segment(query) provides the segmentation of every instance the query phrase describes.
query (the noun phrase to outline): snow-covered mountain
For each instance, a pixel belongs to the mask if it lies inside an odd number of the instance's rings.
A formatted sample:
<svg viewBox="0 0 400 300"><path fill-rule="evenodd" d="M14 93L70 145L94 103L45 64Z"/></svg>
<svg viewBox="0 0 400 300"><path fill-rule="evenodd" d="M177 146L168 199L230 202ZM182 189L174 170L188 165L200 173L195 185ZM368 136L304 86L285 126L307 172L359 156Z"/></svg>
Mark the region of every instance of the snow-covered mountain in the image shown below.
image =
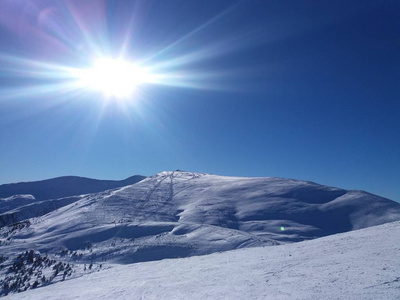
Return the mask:
<svg viewBox="0 0 400 300"><path fill-rule="evenodd" d="M160 173L128 186L92 194L40 201L17 207L0 215L6 225L0 228L0 266L11 269L12 276L4 272L2 279L9 291L18 290L10 288L10 284L18 279L20 269L28 268L33 275L29 279L19 280L17 288L24 290L28 284L38 286L86 273L112 263L132 263L207 254L222 251L259 246L269 246L312 239L400 220L400 204L362 191L350 191L297 180L267 177L263 178L228 177L179 171ZM47 273L45 281L40 275ZM34 261L40 261L35 267Z"/></svg>
<svg viewBox="0 0 400 300"><path fill-rule="evenodd" d="M99 192L129 185L136 183L147 177L136 175L123 180L100 180L74 176L65 176L41 181L29 182L24 182L0 185L0 227L34 217L38 217L66 205L81 199L80 195Z"/></svg>
<svg viewBox="0 0 400 300"><path fill-rule="evenodd" d="M64 197L66 197L99 192L125 186L130 185L143 180L145 176L136 175L122 180L100 180L74 176L65 176L46 180L31 182L23 182L0 185L0 198L8 198L17 195L32 195L35 199L39 201Z"/></svg>

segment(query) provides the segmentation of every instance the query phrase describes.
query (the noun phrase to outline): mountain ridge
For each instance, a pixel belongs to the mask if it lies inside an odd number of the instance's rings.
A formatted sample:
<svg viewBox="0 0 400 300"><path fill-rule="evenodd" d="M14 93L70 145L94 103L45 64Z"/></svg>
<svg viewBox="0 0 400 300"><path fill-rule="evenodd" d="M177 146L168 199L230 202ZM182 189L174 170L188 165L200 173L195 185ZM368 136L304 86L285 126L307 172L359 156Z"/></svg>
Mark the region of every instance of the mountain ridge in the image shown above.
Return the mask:
<svg viewBox="0 0 400 300"><path fill-rule="evenodd" d="M44 180L12 183L4 184L0 185L0 198L7 198L16 195L28 194L34 196L36 200L45 200L66 197L99 192L106 190L120 187L136 183L146 178L146 176L138 175L134 175L122 180L101 180L78 176L62 176Z"/></svg>

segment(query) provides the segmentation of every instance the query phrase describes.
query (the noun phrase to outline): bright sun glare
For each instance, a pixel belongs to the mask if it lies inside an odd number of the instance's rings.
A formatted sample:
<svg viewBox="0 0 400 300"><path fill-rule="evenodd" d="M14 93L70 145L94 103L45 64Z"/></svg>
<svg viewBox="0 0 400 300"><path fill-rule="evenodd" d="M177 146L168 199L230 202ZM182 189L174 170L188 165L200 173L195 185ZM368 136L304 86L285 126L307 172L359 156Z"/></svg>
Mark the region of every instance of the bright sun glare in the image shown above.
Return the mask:
<svg viewBox="0 0 400 300"><path fill-rule="evenodd" d="M14 87L5 89L0 86L1 98L6 93L8 98L25 98L35 96L55 95L59 98L69 99L76 97L90 98L94 92L102 94L100 100L118 100L122 107L127 107L135 100L145 98L146 92L140 90L144 85L180 88L201 89L220 89L224 87L216 82L231 75L224 72L208 69L208 63L203 66L201 61L217 58L228 49L232 49L236 44L230 44L230 38L213 44L206 44L200 47L188 47L185 43L229 13L235 6L230 7L175 40L166 40L161 44L147 45L149 40L144 40L145 45L153 52L142 52L140 45L140 33L136 38L131 30L130 25L121 27L127 31L103 32L103 27L96 28L96 24L103 24L104 11L93 10L93 16L84 17L72 6L63 7L44 9L39 14L39 27L30 27L27 20L27 32L36 32L38 40L49 44L43 45L43 49L53 49L53 42L58 44L57 53L44 60L0 52L0 64L3 71L8 73L11 78L20 79L23 85L18 84ZM60 25L61 21L52 18L63 16L63 24L75 24L80 25L70 31ZM104 45L100 42L109 34L123 39L113 39L113 43ZM132 46L138 47L135 53L141 56L133 56ZM23 1L16 1L16 5L25 5ZM9 18L10 26L13 26L14 18ZM39 13L39 9L35 8L33 14ZM81 1L84 9L88 4ZM0 24L4 21L0 15ZM76 49L71 46L76 44ZM22 25L17 27L23 29Z"/></svg>
<svg viewBox="0 0 400 300"><path fill-rule="evenodd" d="M126 99L133 94L133 93L139 84L152 82L154 80L153 76L147 70L127 61L121 59L105 58L96 60L92 68L80 70L78 76L81 85L85 87L103 92L108 97L114 97L120 99Z"/></svg>

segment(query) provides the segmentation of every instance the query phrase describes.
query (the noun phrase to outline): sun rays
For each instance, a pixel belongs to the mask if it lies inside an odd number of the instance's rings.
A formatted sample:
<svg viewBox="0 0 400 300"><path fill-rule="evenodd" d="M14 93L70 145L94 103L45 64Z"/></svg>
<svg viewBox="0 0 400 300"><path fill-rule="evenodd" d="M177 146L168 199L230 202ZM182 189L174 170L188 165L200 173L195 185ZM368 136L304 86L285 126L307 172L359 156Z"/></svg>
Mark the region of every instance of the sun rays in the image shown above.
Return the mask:
<svg viewBox="0 0 400 300"><path fill-rule="evenodd" d="M68 112L80 117L68 119L69 126L73 126L73 122L79 122L86 133L81 143L90 145L100 128L111 114L114 121L129 124L126 128L134 128L136 123L145 124L146 128L159 142L165 138L158 128L164 128L158 119L164 113L165 107L157 106L153 95L167 94L172 96L175 89L210 90L225 90L235 88L224 84L228 78L236 73L218 67L218 59L242 46L231 36L226 36L217 40L210 37L209 32L219 21L236 9L236 4L223 9L194 26L179 29L180 35L176 34L166 38L149 35L145 35L141 32L149 21L140 18L147 8L147 1L130 12L126 12L125 18L110 11L105 1L95 1L96 5L90 5L91 1L79 2L58 2L38 3L8 2L11 8L8 13L0 14L0 25L6 25L21 41L23 47L18 46L18 52L5 51L0 48L0 102L19 107L21 111L28 110L32 114L39 114L55 108L61 112ZM113 13L118 26L110 27L110 17ZM201 42L196 41L200 34ZM18 26L13 26L17 19Z"/></svg>
<svg viewBox="0 0 400 300"><path fill-rule="evenodd" d="M232 5L181 36L159 46L151 45L152 51L143 53L136 57L140 44L150 42L137 40L134 35L132 17L128 20L121 20L121 24L126 23L125 32L112 32L107 26L107 5L99 0L93 12L90 5L82 4L54 5L41 7L38 3L25 6L21 3L10 4L10 14L18 12L17 8L23 9L25 15L19 15L17 19L22 19L16 33L22 36L22 32L30 32L29 39L34 39L41 51L40 56L28 51L26 56L20 54L0 53L2 76L12 77L18 88L10 86L2 89L4 98L18 98L30 96L59 95L61 91L78 95L88 95L100 92L101 96L107 99L122 99L132 101L141 96L140 85L164 86L201 89L216 89L218 85L216 79L228 74L215 69L205 69L197 67L204 60L208 61L232 50L234 45L222 45L220 40L189 48L184 44L194 36L206 30L238 6ZM12 28L12 17L5 14L0 17L0 24L7 24ZM136 10L132 15L141 15ZM115 39L119 36L121 40Z"/></svg>

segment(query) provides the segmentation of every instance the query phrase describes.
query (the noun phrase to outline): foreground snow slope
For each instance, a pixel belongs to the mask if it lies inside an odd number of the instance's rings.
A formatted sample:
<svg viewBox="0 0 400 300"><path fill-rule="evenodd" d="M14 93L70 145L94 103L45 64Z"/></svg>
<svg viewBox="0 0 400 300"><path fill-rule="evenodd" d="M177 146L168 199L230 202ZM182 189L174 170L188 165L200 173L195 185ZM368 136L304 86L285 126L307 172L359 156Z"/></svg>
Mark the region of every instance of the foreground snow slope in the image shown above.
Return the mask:
<svg viewBox="0 0 400 300"><path fill-rule="evenodd" d="M105 270L85 276L12 296L8 299L158 299L298 299L347 299L400 300L400 221L383 225L298 243L267 247L249 248L203 256L180 259L172 259L128 265L114 265L111 269Z"/></svg>

